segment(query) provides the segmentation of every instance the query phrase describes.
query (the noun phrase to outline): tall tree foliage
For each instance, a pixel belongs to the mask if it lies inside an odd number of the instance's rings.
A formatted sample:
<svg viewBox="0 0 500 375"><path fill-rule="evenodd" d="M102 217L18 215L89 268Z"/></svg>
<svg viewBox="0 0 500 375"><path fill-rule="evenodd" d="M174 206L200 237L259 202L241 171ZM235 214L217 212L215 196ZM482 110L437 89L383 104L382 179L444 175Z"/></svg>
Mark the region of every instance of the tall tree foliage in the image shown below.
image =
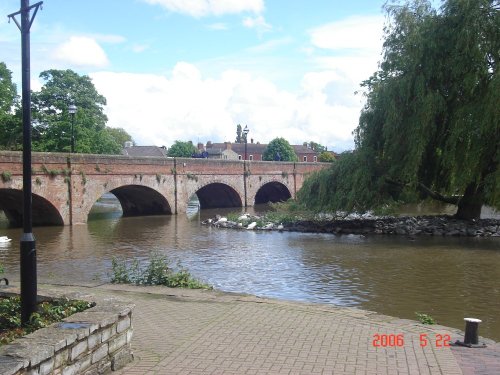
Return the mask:
<svg viewBox="0 0 500 375"><path fill-rule="evenodd" d="M191 141L183 142L185 141L180 141L176 140L172 146L168 149L167 155L170 157L192 157L192 155L197 153L198 151Z"/></svg>
<svg viewBox="0 0 500 375"><path fill-rule="evenodd" d="M284 161L298 161L298 158L293 148L288 141L283 138L275 138L270 142L264 150L262 157L262 160L271 161L275 160Z"/></svg>
<svg viewBox="0 0 500 375"><path fill-rule="evenodd" d="M4 62L0 62L0 149L16 150L22 141L22 128L21 115L19 109L19 105L16 85L12 81L12 72L9 70Z"/></svg>
<svg viewBox="0 0 500 375"><path fill-rule="evenodd" d="M106 127L107 117L104 113L104 107L106 103L105 97L98 93L90 78L86 76L81 76L71 70L46 70L39 75L45 82L40 92L34 92L32 96L33 108L33 150L38 151L61 152L70 150L71 140L71 126L72 120L68 111L68 106L73 103L77 108L74 124L74 132L76 143L75 151L81 153L99 153L116 154L120 152L123 145L119 143L122 137L110 128Z"/></svg>
<svg viewBox="0 0 500 375"><path fill-rule="evenodd" d="M0 62L0 116L3 116L11 112L16 102L17 96L17 90L16 86L12 81L12 72L9 70L4 62Z"/></svg>
<svg viewBox="0 0 500 375"><path fill-rule="evenodd" d="M242 134L242 128L240 124L237 125L237 130L236 132L237 136L235 140L235 143L243 143L244 141L244 136Z"/></svg>
<svg viewBox="0 0 500 375"><path fill-rule="evenodd" d="M500 87L498 73L498 64L500 57L500 21L498 0L446 0L439 13L435 11L427 0L414 0L401 5L386 5L390 21L386 27L383 57L379 70L363 84L367 91L367 100L355 132L356 149L351 158L341 158L334 168L341 168L344 163L352 163L352 158L365 161L357 164L361 170L346 171L347 175L337 177L356 183L357 179L351 177L362 172L371 180L372 185L355 185L337 186L338 191L331 191L327 199L329 208L362 210L394 200L404 200L411 196L421 198L427 196L458 205L457 218L477 218L484 203L500 207L499 174L500 150ZM348 202L339 200L340 196L349 196ZM326 172L334 175L339 172Z"/></svg>

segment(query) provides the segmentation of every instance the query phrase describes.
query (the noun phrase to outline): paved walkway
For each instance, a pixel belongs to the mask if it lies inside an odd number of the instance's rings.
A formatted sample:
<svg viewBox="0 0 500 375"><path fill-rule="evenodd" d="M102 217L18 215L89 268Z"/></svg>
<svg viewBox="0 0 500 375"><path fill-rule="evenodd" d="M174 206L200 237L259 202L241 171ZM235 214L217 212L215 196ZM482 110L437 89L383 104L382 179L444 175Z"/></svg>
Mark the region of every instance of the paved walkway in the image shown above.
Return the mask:
<svg viewBox="0 0 500 375"><path fill-rule="evenodd" d="M102 285L91 287L49 287L64 290L73 289L96 295L111 295L120 299L133 301L136 305L133 315L134 336L132 342L135 360L118 374L128 375L171 374L387 374L492 374L500 374L500 345L489 342L488 349L478 349L439 347L436 343L437 334L449 334L453 342L464 337L456 330L438 326L425 326L413 321L398 319L366 311L315 304L289 302L211 291L182 290L159 287L138 287L126 285ZM377 335L404 335L400 346L373 346ZM427 334L428 344L421 347L421 334ZM380 344L384 344L388 336L380 337Z"/></svg>

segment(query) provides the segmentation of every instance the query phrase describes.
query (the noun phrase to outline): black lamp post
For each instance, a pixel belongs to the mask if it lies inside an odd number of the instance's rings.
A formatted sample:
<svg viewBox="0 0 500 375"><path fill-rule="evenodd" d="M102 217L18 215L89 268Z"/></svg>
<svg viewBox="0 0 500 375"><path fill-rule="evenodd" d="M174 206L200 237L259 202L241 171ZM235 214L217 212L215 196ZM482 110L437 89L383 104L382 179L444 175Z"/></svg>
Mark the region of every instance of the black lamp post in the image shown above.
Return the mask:
<svg viewBox="0 0 500 375"><path fill-rule="evenodd" d="M32 184L31 180L32 176L31 165L31 99L30 76L30 29L37 12L43 2L41 1L33 5L29 6L29 0L20 0L21 8L18 12L8 15L9 19L13 19L21 32L22 74L22 112L23 134L23 232L20 243L20 268L21 290L21 323L24 325L28 323L32 313L36 311L37 293L36 245L35 237L32 232ZM15 18L18 14L21 18L21 25ZM34 9L33 15L29 15L32 9Z"/></svg>
<svg viewBox="0 0 500 375"><path fill-rule="evenodd" d="M77 110L77 108L73 103L68 106L68 112L71 116L71 153L74 153L75 147L74 127L74 121L76 112Z"/></svg>
<svg viewBox="0 0 500 375"><path fill-rule="evenodd" d="M244 160L247 160L247 135L249 131L248 127L247 126L246 124L244 129L243 129L245 144L245 156Z"/></svg>

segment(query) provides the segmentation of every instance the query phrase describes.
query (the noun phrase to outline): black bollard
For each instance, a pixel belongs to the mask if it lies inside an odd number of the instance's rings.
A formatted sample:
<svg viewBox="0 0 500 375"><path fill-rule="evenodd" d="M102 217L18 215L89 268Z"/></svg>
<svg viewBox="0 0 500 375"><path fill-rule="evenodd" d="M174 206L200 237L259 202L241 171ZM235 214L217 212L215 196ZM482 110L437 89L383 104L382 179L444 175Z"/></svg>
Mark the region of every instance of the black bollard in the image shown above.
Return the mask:
<svg viewBox="0 0 500 375"><path fill-rule="evenodd" d="M466 324L464 340L465 345L466 344L470 344L477 345L478 343L478 332L479 324L482 320L471 318L465 318Z"/></svg>
<svg viewBox="0 0 500 375"><path fill-rule="evenodd" d="M484 343L479 345L478 335L478 331L479 325L482 321L480 319L470 318L464 318L466 325L465 330L464 341L462 342L457 340L454 344L461 346L465 346L471 348L483 348L487 346Z"/></svg>

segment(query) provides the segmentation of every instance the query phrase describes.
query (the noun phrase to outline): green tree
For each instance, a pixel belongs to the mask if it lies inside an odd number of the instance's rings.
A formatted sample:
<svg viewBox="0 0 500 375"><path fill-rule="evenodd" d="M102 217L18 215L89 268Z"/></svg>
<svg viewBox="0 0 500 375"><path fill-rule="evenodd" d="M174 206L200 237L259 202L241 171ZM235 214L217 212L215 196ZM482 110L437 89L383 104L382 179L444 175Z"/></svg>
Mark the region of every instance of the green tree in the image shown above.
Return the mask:
<svg viewBox="0 0 500 375"><path fill-rule="evenodd" d="M320 153L318 159L321 162L334 162L335 160L335 158L332 153L327 151L324 151Z"/></svg>
<svg viewBox="0 0 500 375"><path fill-rule="evenodd" d="M244 136L242 136L242 128L240 124L238 124L237 127L237 132L236 130L237 136L235 142L236 143L243 143L244 141Z"/></svg>
<svg viewBox="0 0 500 375"><path fill-rule="evenodd" d="M172 146L168 149L167 156L172 157L190 157L194 154L198 152L198 151L191 141L189 141L185 142L176 140Z"/></svg>
<svg viewBox="0 0 500 375"><path fill-rule="evenodd" d="M0 62L0 116L11 113L11 112L17 101L17 92L16 85L12 81L12 72L9 70L4 62Z"/></svg>
<svg viewBox="0 0 500 375"><path fill-rule="evenodd" d="M327 148L324 146L318 143L312 141L310 142L305 142L302 144L306 147L308 147L313 150L319 153L321 153L327 151Z"/></svg>
<svg viewBox="0 0 500 375"><path fill-rule="evenodd" d="M71 70L50 70L41 72L40 76L45 82L40 92L34 92L32 96L33 110L33 151L59 152L70 151L71 139L71 118L68 112L68 106L73 103L77 108L74 121L75 151L83 153L95 153L118 154L122 148L113 135L106 126L107 117L104 113L104 107L106 103L105 97L98 93L90 78L86 75L82 76Z"/></svg>
<svg viewBox="0 0 500 375"><path fill-rule="evenodd" d="M278 159L278 155L280 161L298 161L298 158L294 150L287 140L283 138L275 138L268 144L264 151L262 156L262 160L272 161Z"/></svg>
<svg viewBox="0 0 500 375"><path fill-rule="evenodd" d="M500 18L497 0L446 0L438 13L427 0L414 0L401 5L386 5L390 21L386 26L383 57L379 70L363 84L367 91L367 102L361 114L355 137L356 151L346 158L342 157L325 175L344 179L326 190L327 197L320 199L330 207L337 209L364 210L395 201L405 201L429 197L458 205L456 217L467 219L478 218L483 203L500 208L499 180L500 144L500 84L498 74L498 64L500 57ZM316 178L315 184L322 184L327 178ZM316 205L304 195L303 199L306 204Z"/></svg>
<svg viewBox="0 0 500 375"><path fill-rule="evenodd" d="M0 149L16 150L20 149L22 142L22 121L19 104L16 85L12 81L12 72L9 70L4 62L0 62Z"/></svg>
<svg viewBox="0 0 500 375"><path fill-rule="evenodd" d="M314 173L304 181L302 188L297 192L297 198L299 203L310 209L320 211L336 211L361 212L382 206L390 202L387 197L393 192L386 190L392 186L387 186L379 176L380 172L377 168L374 158L363 150L356 150L342 153L339 158L330 168Z"/></svg>
<svg viewBox="0 0 500 375"><path fill-rule="evenodd" d="M122 128L116 128L106 127L107 131L120 146L124 147L125 142L130 141L134 143L134 142L130 134L129 134Z"/></svg>

